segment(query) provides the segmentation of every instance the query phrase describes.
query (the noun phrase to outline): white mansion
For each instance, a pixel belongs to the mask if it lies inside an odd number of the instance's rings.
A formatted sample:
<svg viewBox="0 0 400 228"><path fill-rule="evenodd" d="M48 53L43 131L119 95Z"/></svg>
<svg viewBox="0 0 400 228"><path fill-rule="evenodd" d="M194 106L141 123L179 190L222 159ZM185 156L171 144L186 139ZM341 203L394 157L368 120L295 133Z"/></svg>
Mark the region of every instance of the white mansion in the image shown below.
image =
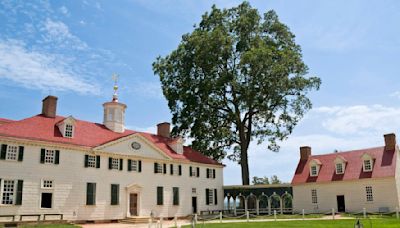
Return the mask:
<svg viewBox="0 0 400 228"><path fill-rule="evenodd" d="M42 113L19 121L0 118L0 143L1 147L0 162L0 215L53 214L63 214L65 220L114 220L134 216L148 216L165 217L184 216L204 210L221 210L223 206L223 165L184 145L181 138L170 138L170 123L161 123L157 125L158 131L157 135L125 129L124 120L126 105L119 102L115 94L113 100L104 104L104 120L103 124L89 122L76 119L72 116L64 117L56 115L57 97L49 96L43 100Z"/></svg>

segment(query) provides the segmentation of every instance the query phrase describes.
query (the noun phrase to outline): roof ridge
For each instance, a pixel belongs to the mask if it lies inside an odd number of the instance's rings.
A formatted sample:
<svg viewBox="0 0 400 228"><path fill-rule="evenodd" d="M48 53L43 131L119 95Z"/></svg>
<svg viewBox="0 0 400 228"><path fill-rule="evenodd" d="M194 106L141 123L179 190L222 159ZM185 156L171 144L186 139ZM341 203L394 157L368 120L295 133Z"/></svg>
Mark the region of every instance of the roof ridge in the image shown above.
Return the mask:
<svg viewBox="0 0 400 228"><path fill-rule="evenodd" d="M323 156L336 155L334 154L339 155L346 154L350 153L359 152L367 150L373 150L383 148L386 146L379 146L377 147L372 147L360 149L351 150L347 151L336 152L323 154L319 154L311 155L310 158L312 157Z"/></svg>

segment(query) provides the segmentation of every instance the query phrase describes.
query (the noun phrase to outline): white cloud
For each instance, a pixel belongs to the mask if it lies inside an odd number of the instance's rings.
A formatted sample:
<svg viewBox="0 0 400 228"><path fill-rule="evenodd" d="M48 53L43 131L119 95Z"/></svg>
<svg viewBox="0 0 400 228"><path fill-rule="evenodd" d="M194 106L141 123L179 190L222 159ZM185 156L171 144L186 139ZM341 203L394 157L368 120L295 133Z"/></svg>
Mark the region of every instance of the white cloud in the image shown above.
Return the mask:
<svg viewBox="0 0 400 228"><path fill-rule="evenodd" d="M64 6L63 6L59 8L59 11L66 16L69 16L70 14L68 8Z"/></svg>
<svg viewBox="0 0 400 228"><path fill-rule="evenodd" d="M0 40L0 78L6 79L26 88L42 90L46 92L50 90L55 91L72 91L85 94L98 94L99 90L95 83L85 80L78 70L71 67L66 60L57 55L36 51L28 50L23 43L13 40Z"/></svg>
<svg viewBox="0 0 400 228"><path fill-rule="evenodd" d="M399 99L400 99L400 91L395 91L397 92L392 92L394 93L390 94L391 97L395 97Z"/></svg>
<svg viewBox="0 0 400 228"><path fill-rule="evenodd" d="M313 110L314 112L323 114L325 119L322 123L322 126L326 129L334 133L345 134L364 134L372 131L378 133L393 132L400 128L400 108L396 107L389 107L381 105L356 105L358 106L338 107L321 107Z"/></svg>
<svg viewBox="0 0 400 228"><path fill-rule="evenodd" d="M46 42L61 48L71 48L81 50L87 49L88 45L77 37L72 34L71 33L68 26L62 22L60 21L55 21L49 18L47 18L42 29L46 32L44 39L45 41Z"/></svg>

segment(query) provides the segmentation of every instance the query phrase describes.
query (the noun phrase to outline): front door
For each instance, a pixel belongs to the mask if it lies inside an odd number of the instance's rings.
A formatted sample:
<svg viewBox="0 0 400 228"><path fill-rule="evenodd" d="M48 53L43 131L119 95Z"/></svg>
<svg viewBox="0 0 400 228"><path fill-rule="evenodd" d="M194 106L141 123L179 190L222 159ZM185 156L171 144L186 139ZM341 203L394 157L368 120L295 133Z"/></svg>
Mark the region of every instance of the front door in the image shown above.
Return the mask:
<svg viewBox="0 0 400 228"><path fill-rule="evenodd" d="M197 197L192 197L192 211L195 215L197 212Z"/></svg>
<svg viewBox="0 0 400 228"><path fill-rule="evenodd" d="M345 200L344 195L338 195L337 198L337 204L338 212L345 212Z"/></svg>
<svg viewBox="0 0 400 228"><path fill-rule="evenodd" d="M138 214L138 210L137 206L138 206L137 202L138 196L136 193L131 193L130 196L130 215L133 216L137 216Z"/></svg>

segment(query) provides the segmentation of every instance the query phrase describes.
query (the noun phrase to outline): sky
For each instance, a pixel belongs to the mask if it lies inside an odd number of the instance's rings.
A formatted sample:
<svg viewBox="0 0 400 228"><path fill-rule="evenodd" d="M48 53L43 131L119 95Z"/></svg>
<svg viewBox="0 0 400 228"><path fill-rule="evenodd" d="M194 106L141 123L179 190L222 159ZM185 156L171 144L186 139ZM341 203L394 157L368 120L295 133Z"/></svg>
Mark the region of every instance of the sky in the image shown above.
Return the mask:
<svg viewBox="0 0 400 228"><path fill-rule="evenodd" d="M115 73L119 74L119 99L127 105L126 124L129 129L155 132L157 123L171 120L171 114L162 93L158 77L152 72L152 64L158 56L165 56L177 47L183 34L191 32L194 24L198 24L203 13L210 10L213 4L220 8L228 8L238 5L242 1L206 1L184 0L157 1L139 0L99 1L95 0L73 1L0 1L0 101L2 105L0 117L18 120L41 113L41 99L50 94L58 97L57 114L65 116L72 115L78 119L101 123L103 115L102 104L111 99L113 83L111 75ZM250 176L268 176L277 175L282 181L290 182L299 159L299 146L312 146L312 154L320 154L379 146L384 145L383 134L397 132L400 128L400 23L400 1L355 1L351 0L337 1L300 0L296 1L275 0L267 1L249 1L261 13L273 9L296 36L296 42L302 47L303 59L309 68L309 76L318 76L323 81L320 90L309 94L314 107L300 122L288 139L279 143L281 149L278 153L269 151L266 144L251 143L249 151ZM239 164L224 160L224 185L241 184L241 173Z"/></svg>

